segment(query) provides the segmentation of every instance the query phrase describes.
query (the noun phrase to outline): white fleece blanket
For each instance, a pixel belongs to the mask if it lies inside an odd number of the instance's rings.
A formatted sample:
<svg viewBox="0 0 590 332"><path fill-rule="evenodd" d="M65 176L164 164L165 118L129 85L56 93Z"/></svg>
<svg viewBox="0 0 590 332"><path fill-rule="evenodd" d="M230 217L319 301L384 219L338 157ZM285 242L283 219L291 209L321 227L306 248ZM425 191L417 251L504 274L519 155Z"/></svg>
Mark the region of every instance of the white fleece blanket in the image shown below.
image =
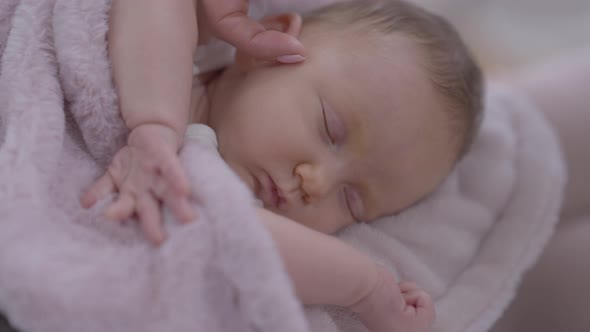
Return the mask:
<svg viewBox="0 0 590 332"><path fill-rule="evenodd" d="M0 0L0 284L0 310L21 331L126 331L363 331L362 326L346 311L333 308L308 308L303 315L268 235L254 218L250 194L215 154L189 141L182 155L199 198L195 204L203 218L197 223L180 227L166 212L169 240L160 250L146 244L132 223L122 228L101 218L100 208L85 212L76 203L81 189L99 173L126 135L116 109L116 97L110 80L105 41L108 0ZM539 113L525 101L504 90L492 88L488 97L483 127L472 150L436 193L420 204L399 215L367 225L356 225L338 235L393 269L401 278L417 281L435 296L438 316L434 332L487 331L510 301L522 274L533 264L552 232L557 219L565 178L562 157L553 133Z"/></svg>

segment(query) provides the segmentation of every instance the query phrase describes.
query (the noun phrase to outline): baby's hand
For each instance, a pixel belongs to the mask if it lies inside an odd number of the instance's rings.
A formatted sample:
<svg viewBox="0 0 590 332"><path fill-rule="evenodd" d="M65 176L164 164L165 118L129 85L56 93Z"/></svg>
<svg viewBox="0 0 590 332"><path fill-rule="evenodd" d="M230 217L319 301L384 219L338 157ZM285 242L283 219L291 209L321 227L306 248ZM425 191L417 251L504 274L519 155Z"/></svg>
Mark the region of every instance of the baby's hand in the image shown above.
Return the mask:
<svg viewBox="0 0 590 332"><path fill-rule="evenodd" d="M428 331L434 322L435 316L434 304L429 294L417 286L415 283L402 281L398 284L405 302L405 309L402 314L403 318L401 319L406 321L405 325L407 329L402 331Z"/></svg>
<svg viewBox="0 0 590 332"><path fill-rule="evenodd" d="M106 210L107 217L121 222L135 214L147 238L157 244L163 243L165 237L162 227L162 220L160 206L160 202L166 204L180 221L189 222L197 216L189 204L190 188L188 181L177 154L178 139L174 130L166 126L158 124L145 124L132 129L128 139L128 145L118 151L108 168L107 172L92 185L81 198L81 205L86 208L92 207L98 200L111 193L118 192L118 197Z"/></svg>
<svg viewBox="0 0 590 332"><path fill-rule="evenodd" d="M351 308L359 317L370 332L427 332L435 321L435 312L433 303L431 298L428 294L413 283L405 282L401 282L398 284L391 273L383 268L379 267L380 280L371 293L365 298Z"/></svg>

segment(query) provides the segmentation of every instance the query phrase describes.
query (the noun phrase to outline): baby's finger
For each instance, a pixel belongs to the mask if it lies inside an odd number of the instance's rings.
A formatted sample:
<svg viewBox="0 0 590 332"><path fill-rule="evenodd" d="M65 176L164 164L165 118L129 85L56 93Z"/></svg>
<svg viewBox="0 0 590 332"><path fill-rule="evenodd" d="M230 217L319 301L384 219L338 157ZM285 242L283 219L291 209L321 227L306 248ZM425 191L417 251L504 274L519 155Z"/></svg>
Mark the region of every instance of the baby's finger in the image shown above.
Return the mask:
<svg viewBox="0 0 590 332"><path fill-rule="evenodd" d="M109 206L105 213L105 214L109 219L117 221L122 221L127 219L131 217L134 211L135 207L135 201L134 196L127 192L121 192L116 201Z"/></svg>
<svg viewBox="0 0 590 332"><path fill-rule="evenodd" d="M412 282L405 281L401 281L398 285L399 285L401 291L404 292L408 292L414 290L419 289L418 285L416 283Z"/></svg>
<svg viewBox="0 0 590 332"><path fill-rule="evenodd" d="M153 244L160 245L165 239L164 230L163 232L161 214L158 201L153 195L146 193L137 198L137 213L139 221L144 233Z"/></svg>
<svg viewBox="0 0 590 332"><path fill-rule="evenodd" d="M152 190L155 196L171 209L175 216L180 222L185 223L191 222L193 220L198 216L190 204L187 196L183 195L179 195L170 189L169 183L160 177L155 183Z"/></svg>
<svg viewBox="0 0 590 332"><path fill-rule="evenodd" d="M417 306L421 298L421 297L426 293L420 290L416 289L415 290L411 290L404 293L403 296L407 304L413 306Z"/></svg>
<svg viewBox="0 0 590 332"><path fill-rule="evenodd" d="M404 298L406 301L407 305L405 310L406 314L413 314L417 315L422 316L422 320L430 325L435 319L436 315L433 302L429 294L422 290L416 289L404 294Z"/></svg>
<svg viewBox="0 0 590 332"><path fill-rule="evenodd" d="M103 197L116 191L116 188L109 174L105 172L105 174L92 184L90 188L86 190L80 199L80 204L85 208L91 208L99 200L103 198Z"/></svg>
<svg viewBox="0 0 590 332"><path fill-rule="evenodd" d="M160 176L158 176L153 182L153 184L151 190L154 195L161 201L165 201L165 199L170 193L171 192L169 183L167 180Z"/></svg>
<svg viewBox="0 0 590 332"><path fill-rule="evenodd" d="M407 310L412 310L419 314L424 314L428 316L432 314L433 309L433 305L431 297L425 291L421 290L413 290L403 295L407 305Z"/></svg>
<svg viewBox="0 0 590 332"><path fill-rule="evenodd" d="M165 204L169 206L169 207L173 212L175 216L180 222L185 223L189 223L197 218L197 213L191 205L187 197L181 197L173 198L173 196L167 196L168 199L165 200Z"/></svg>
<svg viewBox="0 0 590 332"><path fill-rule="evenodd" d="M162 175L170 184L173 190L177 193L181 195L188 196L190 193L190 188L189 181L181 164L178 157L174 156L174 158L172 158L166 163L162 166L160 170Z"/></svg>

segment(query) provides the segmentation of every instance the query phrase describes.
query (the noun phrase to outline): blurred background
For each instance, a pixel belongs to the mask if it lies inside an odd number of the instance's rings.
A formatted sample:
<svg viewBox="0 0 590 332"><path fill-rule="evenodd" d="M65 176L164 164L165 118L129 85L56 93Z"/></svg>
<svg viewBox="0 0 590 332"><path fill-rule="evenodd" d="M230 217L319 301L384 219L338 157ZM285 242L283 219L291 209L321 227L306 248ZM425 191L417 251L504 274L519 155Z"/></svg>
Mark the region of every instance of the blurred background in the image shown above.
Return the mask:
<svg viewBox="0 0 590 332"><path fill-rule="evenodd" d="M448 18L458 29L487 72L492 74L512 69L533 62L543 61L548 58L571 50L590 46L590 0L412 0L417 3Z"/></svg>
<svg viewBox="0 0 590 332"><path fill-rule="evenodd" d="M411 0L448 18L458 29L490 79L516 72L526 66L548 61L555 57L582 49L590 49L590 0ZM588 218L581 218L567 221L563 218L555 234L538 263L524 278L516 297L502 318L496 323L490 332L553 332L557 331L580 332L590 332L590 264L586 257L590 246Z"/></svg>

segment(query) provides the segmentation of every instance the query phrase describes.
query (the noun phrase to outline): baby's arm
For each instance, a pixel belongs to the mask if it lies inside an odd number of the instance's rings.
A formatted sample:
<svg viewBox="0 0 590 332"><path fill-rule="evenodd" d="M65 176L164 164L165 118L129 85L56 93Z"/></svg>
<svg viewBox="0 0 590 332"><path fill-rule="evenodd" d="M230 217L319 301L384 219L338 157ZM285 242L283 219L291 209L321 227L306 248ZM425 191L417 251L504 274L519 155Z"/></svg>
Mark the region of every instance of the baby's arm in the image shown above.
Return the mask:
<svg viewBox="0 0 590 332"><path fill-rule="evenodd" d="M357 313L361 319L372 332L389 331L425 331L431 326L434 319L434 309L430 296L411 283L397 283L391 273L357 250L336 238L315 231L264 209L259 209L259 217L274 239L287 270L293 281L297 295L304 304L328 304L346 307Z"/></svg>
<svg viewBox="0 0 590 332"><path fill-rule="evenodd" d="M118 198L108 208L105 214L112 219L124 220L135 214L149 239L160 244L164 239L159 208L160 201L169 206L180 221L189 221L196 217L188 202L190 191L187 178L177 155L188 120L192 82L192 60L198 37L196 6L195 0L168 1L152 0L114 0L111 7L108 40L109 53L112 64L113 76L119 95L119 104L122 117L130 130L127 145L117 152L104 175L93 184L80 199L83 207L92 207L95 202L111 192L119 192Z"/></svg>
<svg viewBox="0 0 590 332"><path fill-rule="evenodd" d="M121 114L130 130L142 124L160 124L171 128L177 134L176 150L180 145L188 120L192 82L192 72L193 54L197 44L198 31L197 26L196 5L194 0L174 1L148 0L115 0L112 5L110 26L108 38L109 54L112 60L113 76L119 93Z"/></svg>

